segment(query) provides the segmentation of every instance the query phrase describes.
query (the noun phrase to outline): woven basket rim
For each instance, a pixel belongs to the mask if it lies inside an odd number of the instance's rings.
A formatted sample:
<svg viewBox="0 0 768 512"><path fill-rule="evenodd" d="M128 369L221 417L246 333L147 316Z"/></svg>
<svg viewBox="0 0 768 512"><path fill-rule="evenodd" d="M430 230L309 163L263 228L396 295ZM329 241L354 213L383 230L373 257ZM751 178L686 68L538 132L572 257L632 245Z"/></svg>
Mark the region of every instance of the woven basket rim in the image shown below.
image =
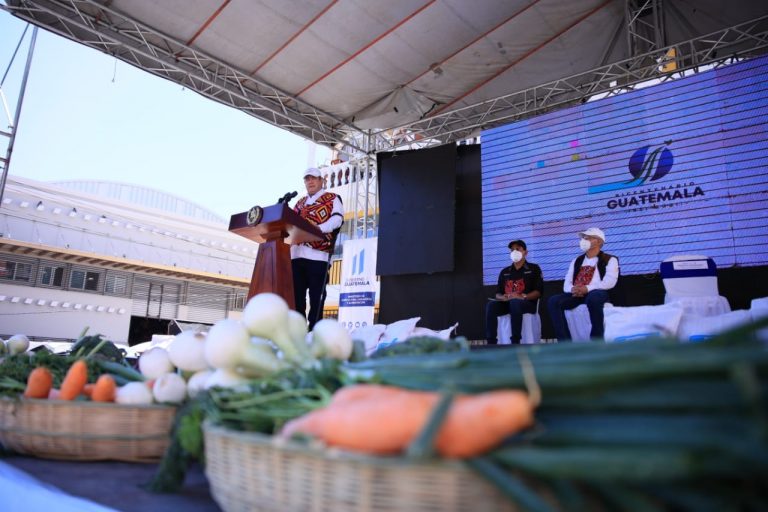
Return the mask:
<svg viewBox="0 0 768 512"><path fill-rule="evenodd" d="M1 396L0 400L12 403L30 404L48 406L69 406L123 408L156 409L161 409L176 408L176 406L171 404L119 404L115 402L98 402L87 400L69 400L47 399L38 399L22 397L15 397Z"/></svg>
<svg viewBox="0 0 768 512"><path fill-rule="evenodd" d="M221 425L217 425L207 419L203 424L203 433L231 437L243 442L275 448L283 451L295 453L305 456L342 461L355 462L384 467L402 466L407 465L411 466L415 465L427 467L466 467L460 461L440 458L430 459L421 459L409 458L402 454L394 455L384 455L376 456L325 446L319 443L305 443L280 438L268 434L234 430Z"/></svg>

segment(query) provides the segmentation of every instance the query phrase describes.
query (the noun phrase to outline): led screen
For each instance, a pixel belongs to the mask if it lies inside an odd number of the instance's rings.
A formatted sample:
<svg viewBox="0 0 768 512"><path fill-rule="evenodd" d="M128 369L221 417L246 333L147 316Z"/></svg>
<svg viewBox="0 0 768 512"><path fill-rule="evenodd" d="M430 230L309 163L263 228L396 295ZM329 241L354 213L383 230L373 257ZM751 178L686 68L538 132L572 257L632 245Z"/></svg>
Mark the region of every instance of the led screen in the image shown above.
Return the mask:
<svg viewBox="0 0 768 512"><path fill-rule="evenodd" d="M520 237L528 243L529 260L541 265L546 280L563 279L569 262L579 254L577 232L593 225L606 230L605 250L619 257L623 274L656 273L663 258L680 254L703 254L712 257L719 267L768 265L768 58L759 58L713 70L488 130L482 133L482 164L484 284L495 284L499 270L510 264L507 242Z"/></svg>

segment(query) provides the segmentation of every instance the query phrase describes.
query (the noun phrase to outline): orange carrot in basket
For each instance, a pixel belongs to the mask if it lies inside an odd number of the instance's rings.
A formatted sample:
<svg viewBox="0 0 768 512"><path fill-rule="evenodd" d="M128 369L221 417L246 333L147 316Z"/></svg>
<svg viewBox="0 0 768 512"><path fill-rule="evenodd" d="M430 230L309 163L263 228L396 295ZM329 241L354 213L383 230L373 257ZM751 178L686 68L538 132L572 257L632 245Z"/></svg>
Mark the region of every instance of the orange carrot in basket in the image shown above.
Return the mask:
<svg viewBox="0 0 768 512"><path fill-rule="evenodd" d="M403 389L391 386L372 384L361 384L343 387L334 393L331 400L331 405L337 405L343 403L347 403L359 400L374 399L377 397L391 396L400 393L409 392Z"/></svg>
<svg viewBox="0 0 768 512"><path fill-rule="evenodd" d="M483 454L500 443L503 439L532 425L534 418L534 408L527 394L521 391L509 390L499 390L472 396L459 397L452 405L436 439L435 446L440 455L451 458L468 458Z"/></svg>
<svg viewBox="0 0 768 512"><path fill-rule="evenodd" d="M92 395L95 385L95 383L88 383L84 386L82 394L83 394L91 399Z"/></svg>
<svg viewBox="0 0 768 512"><path fill-rule="evenodd" d="M282 430L282 436L287 438L296 433L308 434L322 440L327 444L370 453L386 454L399 452L417 435L420 429L427 421L429 414L437 399L437 395L433 393L412 392L398 388L372 385L359 385L343 388L335 394L329 406L311 412L287 423Z"/></svg>
<svg viewBox="0 0 768 512"><path fill-rule="evenodd" d="M431 411L437 402L439 395L432 393L416 393L406 392L384 396L378 396L373 399L356 401L330 408L327 416L328 422L323 429L323 439L327 444L369 453L382 454L398 453L407 447L416 437L427 422Z"/></svg>
<svg viewBox="0 0 768 512"><path fill-rule="evenodd" d="M289 422L281 434L287 437L299 432L315 436L329 445L375 454L388 454L401 452L414 440L425 426L440 396L436 393L412 391L384 386L361 385L343 389L336 394L344 392L338 401L335 396L330 405ZM533 407L526 393L512 390L501 390L477 395L456 397L436 438L435 445L438 452L445 457L462 458L479 455L494 447L506 437L533 424Z"/></svg>
<svg viewBox="0 0 768 512"><path fill-rule="evenodd" d="M93 401L100 402L113 402L115 399L117 385L113 377L104 373L98 378L93 390L91 397Z"/></svg>
<svg viewBox="0 0 768 512"><path fill-rule="evenodd" d="M70 367L65 377L62 382L60 389L60 394L59 398L62 400L73 400L82 393L87 381L87 366L84 360L81 359L74 362Z"/></svg>
<svg viewBox="0 0 768 512"><path fill-rule="evenodd" d="M24 392L24 397L29 398L36 398L43 399L47 398L53 383L53 378L51 373L46 367L36 367L28 376L26 388Z"/></svg>

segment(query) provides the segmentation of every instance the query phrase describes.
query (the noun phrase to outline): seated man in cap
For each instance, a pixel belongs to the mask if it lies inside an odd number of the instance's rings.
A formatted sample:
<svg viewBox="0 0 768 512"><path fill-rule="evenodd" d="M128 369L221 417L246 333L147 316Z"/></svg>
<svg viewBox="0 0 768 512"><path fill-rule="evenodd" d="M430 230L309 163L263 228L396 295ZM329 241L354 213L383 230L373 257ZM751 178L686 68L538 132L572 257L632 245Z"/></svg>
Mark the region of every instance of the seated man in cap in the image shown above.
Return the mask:
<svg viewBox="0 0 768 512"><path fill-rule="evenodd" d="M512 343L519 344L521 339L522 323L522 314L527 313L537 313L537 302L542 295L543 287L543 278L541 270L538 265L526 261L527 249L525 242L521 240L514 240L508 244L512 265L501 270L498 280L496 300L489 301L486 307L486 338L488 344L497 344L498 317L509 314L511 318L511 335Z"/></svg>
<svg viewBox="0 0 768 512"><path fill-rule="evenodd" d="M301 217L316 225L326 235L322 241L309 242L291 246L291 259L293 276L295 304L296 310L303 315L308 315L309 329L311 330L322 315L330 258L333 252L337 235L343 222L344 211L341 199L337 194L325 191L323 187L323 177L317 168L309 168L304 173L303 179L307 195L299 199L294 209ZM309 294L309 313L306 312L307 290Z"/></svg>
<svg viewBox="0 0 768 512"><path fill-rule="evenodd" d="M568 268L564 283L564 293L550 297L548 301L549 312L558 341L571 341L571 335L565 317L565 310L571 310L581 304L587 304L591 323L591 338L596 339L603 338L604 326L603 306L609 299L609 291L616 286L619 276L619 265L618 258L602 251L605 240L605 233L600 228L592 227L578 234L580 238L579 246L584 253L573 260Z"/></svg>

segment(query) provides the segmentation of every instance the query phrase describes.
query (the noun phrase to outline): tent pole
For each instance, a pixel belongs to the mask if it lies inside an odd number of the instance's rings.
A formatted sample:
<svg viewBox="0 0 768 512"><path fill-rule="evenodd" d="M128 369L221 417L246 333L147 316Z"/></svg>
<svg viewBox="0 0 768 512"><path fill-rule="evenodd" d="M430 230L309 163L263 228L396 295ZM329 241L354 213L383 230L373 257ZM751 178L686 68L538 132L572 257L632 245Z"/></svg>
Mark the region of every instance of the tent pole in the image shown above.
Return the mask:
<svg viewBox="0 0 768 512"><path fill-rule="evenodd" d="M17 131L28 78L35 46L38 27L35 26L33 29L25 67L20 88L19 97L11 127L8 135L9 139L5 157L0 160L0 165L2 165L2 173L0 176L0 207L2 207L2 203L14 144L16 132Z"/></svg>

